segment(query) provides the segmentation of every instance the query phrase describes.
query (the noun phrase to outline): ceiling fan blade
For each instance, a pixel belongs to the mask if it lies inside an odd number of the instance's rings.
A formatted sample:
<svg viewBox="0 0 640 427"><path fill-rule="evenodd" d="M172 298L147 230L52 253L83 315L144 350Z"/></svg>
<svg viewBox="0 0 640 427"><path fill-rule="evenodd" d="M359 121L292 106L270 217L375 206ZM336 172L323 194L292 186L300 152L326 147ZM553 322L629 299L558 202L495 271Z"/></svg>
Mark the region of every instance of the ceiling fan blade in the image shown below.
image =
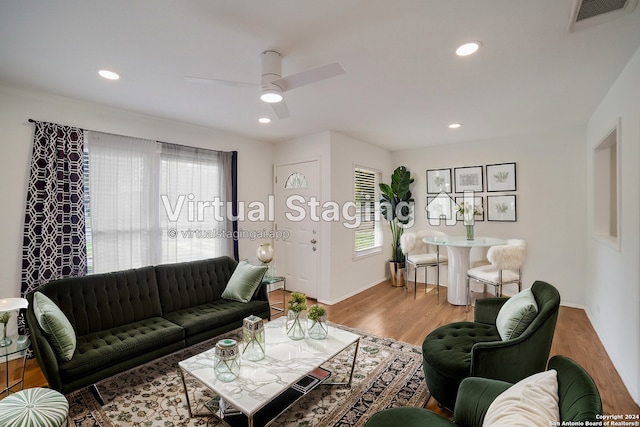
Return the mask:
<svg viewBox="0 0 640 427"><path fill-rule="evenodd" d="M315 68L288 76L273 81L273 83L281 88L283 92L316 82L322 80L340 75L345 73L345 71L341 64L336 62L331 64L326 65Z"/></svg>
<svg viewBox="0 0 640 427"><path fill-rule="evenodd" d="M235 87L250 87L254 88L260 85L259 84L246 82L234 81L218 79L214 79L197 77L185 76L184 79L188 82L195 83L212 84L228 86Z"/></svg>
<svg viewBox="0 0 640 427"><path fill-rule="evenodd" d="M283 100L277 103L272 103L271 105L276 115L279 119L284 119L289 117L289 111L285 101Z"/></svg>

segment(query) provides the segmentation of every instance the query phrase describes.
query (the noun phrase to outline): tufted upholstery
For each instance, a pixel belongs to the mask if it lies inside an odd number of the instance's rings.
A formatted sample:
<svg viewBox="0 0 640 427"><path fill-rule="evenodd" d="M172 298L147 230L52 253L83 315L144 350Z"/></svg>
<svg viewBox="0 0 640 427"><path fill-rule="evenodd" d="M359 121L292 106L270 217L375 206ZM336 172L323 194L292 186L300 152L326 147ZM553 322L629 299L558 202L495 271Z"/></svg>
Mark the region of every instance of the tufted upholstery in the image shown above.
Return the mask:
<svg viewBox="0 0 640 427"><path fill-rule="evenodd" d="M439 327L426 336L422 346L423 354L423 367L428 388L438 402L448 408L454 408L459 385L464 378L474 376L497 379L514 383L534 373L543 371L546 365L555 329L560 301L558 291L550 284L538 280L530 287L538 307L538 313L529 326L518 338L502 341L495 324L495 320L501 306L506 302L507 298L488 298L476 301L475 322L457 322Z"/></svg>
<svg viewBox="0 0 640 427"><path fill-rule="evenodd" d="M30 388L8 396L0 401L0 426L15 427L60 427L68 425L68 419L69 403L63 395L56 391L44 388Z"/></svg>
<svg viewBox="0 0 640 427"><path fill-rule="evenodd" d="M366 427L479 427L483 426L484 420L487 410L496 397L509 388L511 384L507 382L483 378L467 378L460 385L460 398L456 403L454 411L455 423L431 411L422 408L412 407L398 407L381 411L373 415L366 423ZM553 356L548 364L548 368L557 370L560 421L570 425L588 425L587 421L597 426L602 413L602 403L598 390L589 374L573 360L562 356Z"/></svg>
<svg viewBox="0 0 640 427"><path fill-rule="evenodd" d="M221 299L221 294L237 265L236 261L227 256L213 259L148 267L104 274L98 274L53 281L36 290L48 296L62 311L73 326L77 339L76 351L70 361L59 361L49 343L47 335L39 326L33 311L33 293L26 296L30 303L27 313L27 320L32 336L32 345L40 366L51 388L67 393L92 384L112 375L241 326L243 318L252 314L265 318L270 318L268 294L262 285L252 300L246 303Z"/></svg>

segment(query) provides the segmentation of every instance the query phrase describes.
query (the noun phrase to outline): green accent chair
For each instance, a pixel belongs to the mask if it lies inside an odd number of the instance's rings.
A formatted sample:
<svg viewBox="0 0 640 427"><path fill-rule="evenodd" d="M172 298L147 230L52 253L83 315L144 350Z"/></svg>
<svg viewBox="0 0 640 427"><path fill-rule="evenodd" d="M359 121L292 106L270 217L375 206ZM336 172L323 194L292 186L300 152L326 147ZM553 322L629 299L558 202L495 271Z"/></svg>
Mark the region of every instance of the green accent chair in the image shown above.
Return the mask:
<svg viewBox="0 0 640 427"><path fill-rule="evenodd" d="M487 410L496 397L509 388L512 384L497 380L470 377L462 381L453 415L454 422L427 409L414 407L402 407L383 410L373 415L366 423L366 427L391 427L395 426L408 427L482 427ZM563 356L553 356L549 362L548 368L557 370L560 421L582 422L591 421L596 422L602 413L602 403L597 387L587 372L574 361Z"/></svg>
<svg viewBox="0 0 640 427"><path fill-rule="evenodd" d="M496 319L501 308L509 298L487 298L476 301L474 322L464 321L443 325L427 335L422 345L423 355L423 366L426 382L432 396L445 408L454 408L460 384L466 377L483 377L514 383L533 374L544 370L549 356L560 304L560 296L556 288L544 281L536 281L531 288L538 311L529 325L519 336L503 341L496 325Z"/></svg>

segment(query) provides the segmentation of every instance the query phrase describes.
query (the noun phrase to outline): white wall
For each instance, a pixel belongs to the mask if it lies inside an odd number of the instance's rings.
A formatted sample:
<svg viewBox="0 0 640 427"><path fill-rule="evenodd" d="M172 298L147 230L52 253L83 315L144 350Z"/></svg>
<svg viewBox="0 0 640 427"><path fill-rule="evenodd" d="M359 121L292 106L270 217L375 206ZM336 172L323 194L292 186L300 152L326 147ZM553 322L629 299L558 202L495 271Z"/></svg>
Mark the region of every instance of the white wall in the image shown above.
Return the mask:
<svg viewBox="0 0 640 427"><path fill-rule="evenodd" d="M46 121L88 129L224 151L238 150L238 196L240 200L267 202L267 197L272 191L271 181L263 179L272 175L273 145L241 138L224 132L141 115L50 95L26 91L0 86L0 144L2 151L0 162L0 194L3 207L0 211L0 220L5 230L0 241L0 270L3 274L0 284L0 296L7 297L20 295L22 238L27 183L34 127L27 119ZM253 256L258 243L247 239L239 241L240 258ZM271 230L273 224L246 221L238 225L241 230L254 231ZM15 333L15 322L10 322L10 333Z"/></svg>
<svg viewBox="0 0 640 427"><path fill-rule="evenodd" d="M391 255L390 234L388 224L382 221L384 231L382 252L365 257L354 259L354 231L338 222L331 223L332 235L331 291L328 299L329 303L334 303L360 292L385 280L386 265ZM386 150L352 138L336 132L331 132L331 154L332 200L341 205L354 199L354 169L356 165L378 170L382 173L382 182L390 182L390 153Z"/></svg>
<svg viewBox="0 0 640 427"><path fill-rule="evenodd" d="M584 129L567 129L545 134L525 135L495 140L477 141L453 145L438 145L415 150L392 152L393 166L406 165L415 179L412 190L416 203L416 221L415 230L430 228L426 214L426 169L452 168L459 167L511 162L516 162L517 186L516 196L517 222L491 222L485 221L476 222L475 231L476 236L488 236L504 238L520 238L526 240L528 253L523 272L523 287L528 287L536 280L545 280L559 289L563 305L585 306L584 286L585 280L586 239L584 234L586 199L584 136ZM455 226L442 225L434 228L451 235L465 235L463 225L459 224ZM483 196L486 208L486 195L486 191ZM459 131L473 131L463 128ZM483 184L486 190L486 176Z"/></svg>
<svg viewBox="0 0 640 427"><path fill-rule="evenodd" d="M640 50L638 50L627 65L592 116L587 127L586 151L588 212L587 235L587 314L635 402L640 403L640 210ZM615 248L595 238L594 233L592 208L598 201L593 198L593 150L613 128L620 119L621 125L619 130L620 170L620 248Z"/></svg>

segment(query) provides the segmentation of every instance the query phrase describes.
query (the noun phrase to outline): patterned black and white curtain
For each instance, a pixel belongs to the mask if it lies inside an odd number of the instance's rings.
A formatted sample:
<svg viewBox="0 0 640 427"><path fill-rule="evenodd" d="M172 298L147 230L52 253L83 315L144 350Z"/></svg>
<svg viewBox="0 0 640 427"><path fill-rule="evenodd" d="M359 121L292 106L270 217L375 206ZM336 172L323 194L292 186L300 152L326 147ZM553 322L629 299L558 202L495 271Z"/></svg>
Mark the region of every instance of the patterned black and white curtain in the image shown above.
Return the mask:
<svg viewBox="0 0 640 427"><path fill-rule="evenodd" d="M29 292L54 279L85 275L87 262L85 238L84 183L83 163L84 134L82 129L50 123L32 121L35 125L35 129L26 204L23 242L21 295L25 297ZM20 313L17 324L21 333L27 333L24 313Z"/></svg>

